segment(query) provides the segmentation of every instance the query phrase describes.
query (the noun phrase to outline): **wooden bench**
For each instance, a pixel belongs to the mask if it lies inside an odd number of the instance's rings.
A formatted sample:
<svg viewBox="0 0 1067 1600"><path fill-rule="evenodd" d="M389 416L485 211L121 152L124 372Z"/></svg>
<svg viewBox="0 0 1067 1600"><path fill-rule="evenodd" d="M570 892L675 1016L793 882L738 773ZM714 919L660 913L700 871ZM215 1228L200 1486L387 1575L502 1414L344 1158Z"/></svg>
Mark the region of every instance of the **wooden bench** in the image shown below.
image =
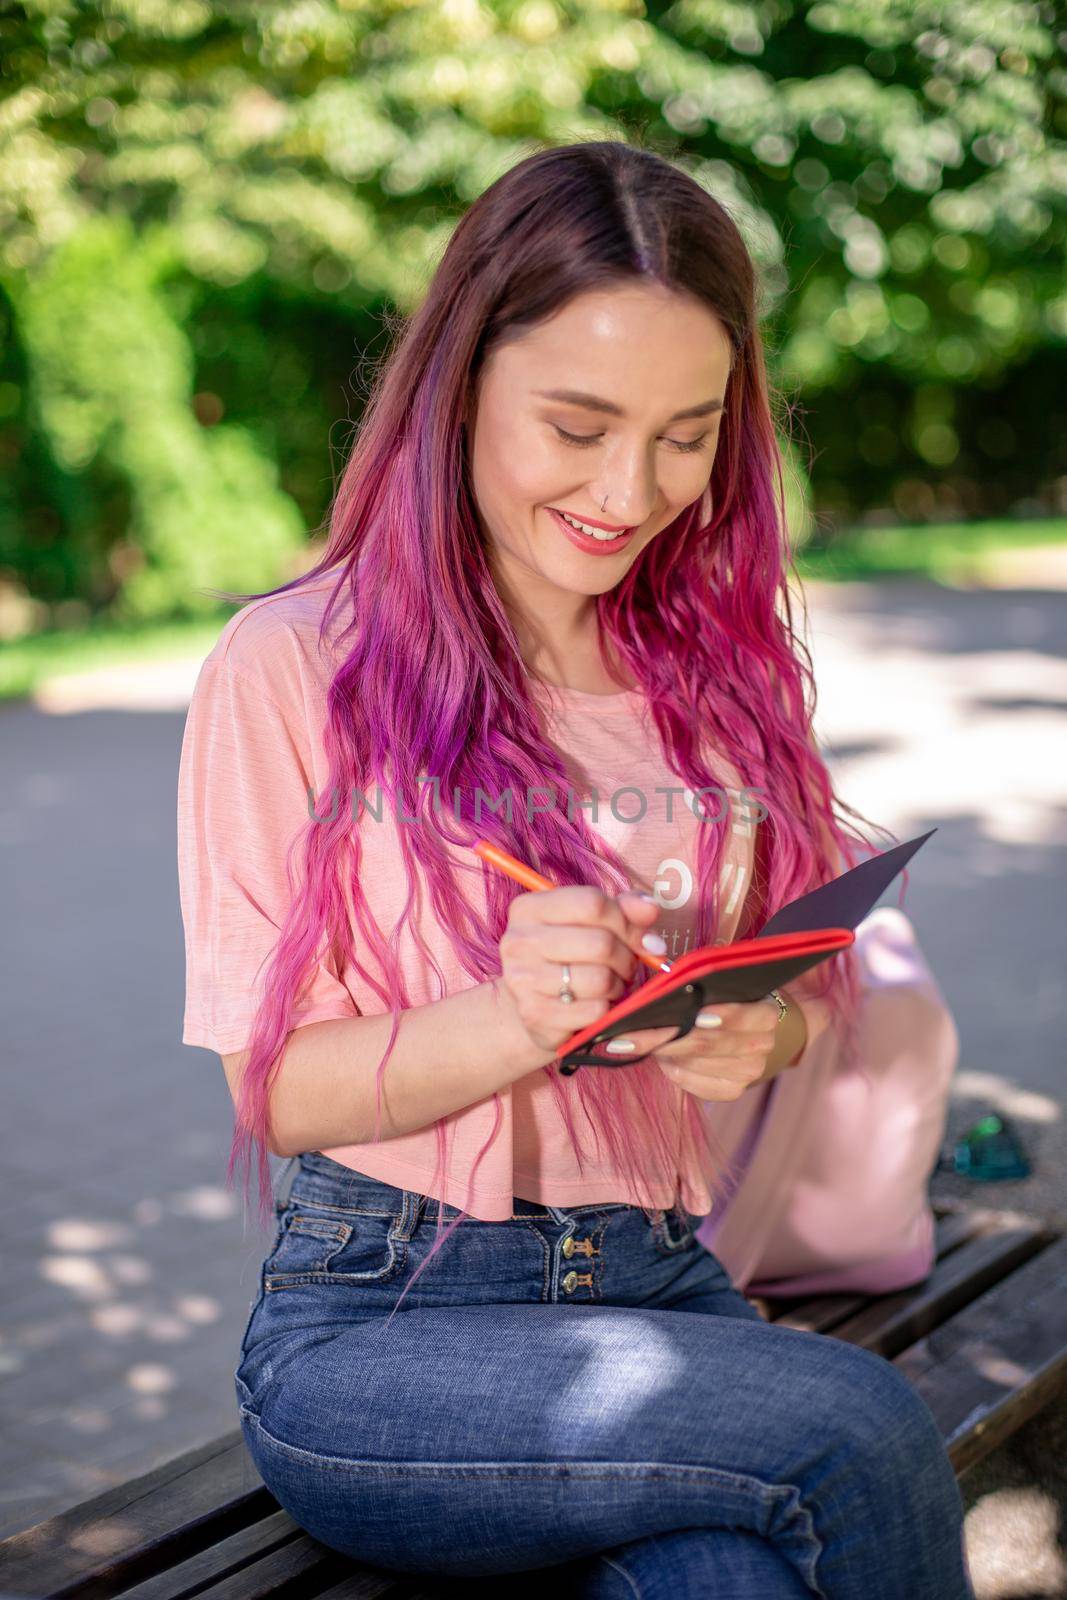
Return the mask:
<svg viewBox="0 0 1067 1600"><path fill-rule="evenodd" d="M247 1453L238 1427L221 1438L0 1543L0 1600L60 1600L183 1600L255 1600L269 1594L337 1600L439 1600L444 1597L532 1593L537 1574L454 1580L392 1573L360 1565L330 1551L303 1533L266 1490ZM880 1298L849 1295L773 1304L771 1320L862 1344L895 1362L931 1406L958 1474L972 1466L1044 1405L1067 1379L1067 1238L1039 1220L1014 1212L938 1206L936 1266L925 1284ZM554 1596L566 1594L566 1568L551 1569Z"/></svg>

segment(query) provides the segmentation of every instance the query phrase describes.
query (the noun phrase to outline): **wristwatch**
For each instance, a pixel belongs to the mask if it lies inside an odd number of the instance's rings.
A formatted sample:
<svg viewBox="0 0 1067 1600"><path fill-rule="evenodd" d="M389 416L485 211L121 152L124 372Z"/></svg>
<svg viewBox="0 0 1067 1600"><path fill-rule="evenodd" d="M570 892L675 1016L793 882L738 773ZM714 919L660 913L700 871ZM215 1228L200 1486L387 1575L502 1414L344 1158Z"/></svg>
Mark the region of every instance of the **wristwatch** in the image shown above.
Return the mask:
<svg viewBox="0 0 1067 1600"><path fill-rule="evenodd" d="M774 999L778 1005L779 1011L778 1024L780 1024L785 1017L789 1009L787 1004L780 993L777 989L772 989L768 997Z"/></svg>

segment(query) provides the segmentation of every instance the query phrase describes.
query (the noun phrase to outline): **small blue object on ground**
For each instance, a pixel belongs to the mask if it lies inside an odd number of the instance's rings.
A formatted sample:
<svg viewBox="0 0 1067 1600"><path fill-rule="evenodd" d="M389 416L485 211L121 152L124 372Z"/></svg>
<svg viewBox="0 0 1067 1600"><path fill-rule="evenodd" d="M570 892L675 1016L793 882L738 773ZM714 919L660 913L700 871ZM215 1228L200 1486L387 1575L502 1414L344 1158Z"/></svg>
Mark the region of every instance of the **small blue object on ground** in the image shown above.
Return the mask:
<svg viewBox="0 0 1067 1600"><path fill-rule="evenodd" d="M941 1165L975 1181L984 1182L1024 1179L1031 1175L1031 1166L1014 1127L1002 1116L994 1113L986 1116L970 1128L955 1145L950 1156Z"/></svg>

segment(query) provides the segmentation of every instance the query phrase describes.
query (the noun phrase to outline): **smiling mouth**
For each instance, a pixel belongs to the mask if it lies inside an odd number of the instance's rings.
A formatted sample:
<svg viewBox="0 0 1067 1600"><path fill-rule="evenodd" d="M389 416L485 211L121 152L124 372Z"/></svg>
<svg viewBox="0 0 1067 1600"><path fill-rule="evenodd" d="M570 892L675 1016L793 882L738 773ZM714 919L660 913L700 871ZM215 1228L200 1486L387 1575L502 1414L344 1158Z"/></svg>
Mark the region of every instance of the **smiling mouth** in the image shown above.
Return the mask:
<svg viewBox="0 0 1067 1600"><path fill-rule="evenodd" d="M633 527L615 525L606 523L589 517L578 517L564 508L549 507L548 509L566 518L570 518L587 526L615 536L634 531Z"/></svg>
<svg viewBox="0 0 1067 1600"><path fill-rule="evenodd" d="M576 526L569 513L565 514L555 507L546 507L564 533L581 548L596 553L613 551L622 547L636 531L636 527L613 528L589 521L584 527Z"/></svg>

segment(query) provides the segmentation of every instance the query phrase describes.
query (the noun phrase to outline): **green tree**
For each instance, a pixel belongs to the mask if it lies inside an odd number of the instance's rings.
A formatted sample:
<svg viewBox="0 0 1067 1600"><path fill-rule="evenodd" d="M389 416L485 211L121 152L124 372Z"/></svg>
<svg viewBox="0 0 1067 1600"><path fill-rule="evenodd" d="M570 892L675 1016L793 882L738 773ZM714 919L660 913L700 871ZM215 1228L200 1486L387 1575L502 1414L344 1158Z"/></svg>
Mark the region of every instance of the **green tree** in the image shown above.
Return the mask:
<svg viewBox="0 0 1067 1600"><path fill-rule="evenodd" d="M774 377L799 414L797 524L803 524L805 454L824 532L840 517L940 517L1002 511L1028 493L1046 511L1063 471L1064 404L1054 365L1067 335L1063 22L1051 3L928 0L682 1L666 6L604 0L409 5L380 0L96 0L26 0L0 15L0 462L0 563L49 600L77 594L126 616L201 609L200 585L251 590L276 582L321 514L331 486L323 446L341 406L358 413L360 388L344 393L351 370L374 360L384 314L416 303L464 206L532 147L586 138L631 137L677 161L731 209L763 270Z"/></svg>

